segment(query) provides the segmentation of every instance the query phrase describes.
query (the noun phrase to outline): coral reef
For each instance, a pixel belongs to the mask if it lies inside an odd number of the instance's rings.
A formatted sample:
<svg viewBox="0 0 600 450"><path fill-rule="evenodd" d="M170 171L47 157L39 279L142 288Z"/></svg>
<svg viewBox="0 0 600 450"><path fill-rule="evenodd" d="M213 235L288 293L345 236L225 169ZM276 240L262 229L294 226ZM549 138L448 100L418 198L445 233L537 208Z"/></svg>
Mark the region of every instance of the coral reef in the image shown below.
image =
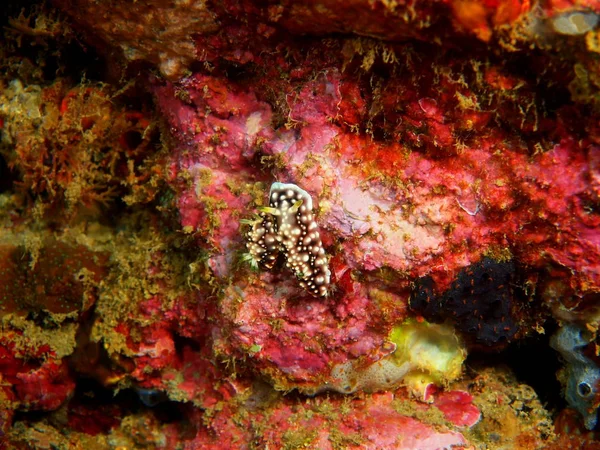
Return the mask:
<svg viewBox="0 0 600 450"><path fill-rule="evenodd" d="M140 111L115 111L108 90L98 86L79 86L69 89L64 81L60 80L43 89L35 84L25 89L19 80L12 80L0 99L2 106L0 113L4 118L3 146L7 149L5 153L8 166L18 172L20 188L32 196L39 214L80 216L84 213L96 214L99 206L105 206L112 200L123 195L120 189L121 185L142 183L132 171L132 162L143 157L152 141L152 124ZM36 130L44 130L42 135Z"/></svg>
<svg viewBox="0 0 600 450"><path fill-rule="evenodd" d="M315 0L300 3L241 0L213 2L54 0L53 4L7 9L0 63L0 448L376 448L380 449L497 448L594 448L597 444L598 371L597 332L600 322L600 149L598 57L600 4L590 1L436 1L386 2Z"/></svg>

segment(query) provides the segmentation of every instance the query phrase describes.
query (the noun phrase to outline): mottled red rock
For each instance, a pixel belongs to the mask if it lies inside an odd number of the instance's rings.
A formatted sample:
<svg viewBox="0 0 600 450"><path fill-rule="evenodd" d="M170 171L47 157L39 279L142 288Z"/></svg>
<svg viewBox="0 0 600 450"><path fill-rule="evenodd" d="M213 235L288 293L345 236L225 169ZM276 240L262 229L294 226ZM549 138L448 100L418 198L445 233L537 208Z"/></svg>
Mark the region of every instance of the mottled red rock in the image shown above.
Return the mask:
<svg viewBox="0 0 600 450"><path fill-rule="evenodd" d="M477 407L472 403L473 397L465 391L445 391L435 394L434 405L443 412L446 419L459 427L472 427L481 419L481 413Z"/></svg>
<svg viewBox="0 0 600 450"><path fill-rule="evenodd" d="M8 383L14 393L14 401L15 409L27 411L49 411L57 409L72 395L75 388L75 381L68 368L66 361L54 358L47 348L27 348L17 350L11 340L23 340L22 336L5 333L0 342L0 366L3 383Z"/></svg>
<svg viewBox="0 0 600 450"><path fill-rule="evenodd" d="M76 244L51 237L42 239L44 252L18 267L20 244L0 243L1 316L10 325L0 338L0 367L14 408L0 416L0 430L10 427L14 409L47 411L65 405L57 417L73 431L124 447L247 448L442 448L484 445L476 439L511 429L523 448L536 448L551 435L526 422L532 416L500 374L465 373L466 381L437 392L424 376L422 397L412 398L402 389L348 396L328 394L302 397L333 389L335 368L345 364L359 372L397 351L389 332L406 321L454 321L453 340L492 352L542 331L552 321L586 322L591 333L598 326L597 301L600 291L600 128L598 124L598 2L592 1L461 0L394 2L320 0L258 3L250 0L207 2L53 0L70 16L84 37L108 58L112 75L142 74L136 89L148 89L163 123L160 143L150 115L118 106L120 94L100 85L70 86L66 81L33 88L16 80L0 91L0 126L13 147L6 160L21 176L20 193L42 203L13 212L9 224L31 221L38 227L50 216L53 236L85 220ZM316 299L298 285L310 275L290 272L284 256L257 273L245 262L247 225L269 204L269 187L276 181L296 185L308 193L331 272L331 290ZM75 377L95 379L106 389L127 390L139 409L92 409L78 402L66 403L75 390ZM110 263L84 246L97 219L114 233L101 244L111 252ZM422 309L408 302L422 285L416 280L428 280ZM36 442L23 427L28 417L18 420L20 436L12 442ZM161 411L174 407L185 419L161 420ZM143 165L154 146L162 148L164 158ZM41 433L55 447L67 446L50 433ZM487 385L504 388L501 396L485 391ZM112 205L111 217L102 217L102 205ZM64 341L53 337L68 328ZM162 76L145 69L156 65ZM537 405L534 393L525 404Z"/></svg>

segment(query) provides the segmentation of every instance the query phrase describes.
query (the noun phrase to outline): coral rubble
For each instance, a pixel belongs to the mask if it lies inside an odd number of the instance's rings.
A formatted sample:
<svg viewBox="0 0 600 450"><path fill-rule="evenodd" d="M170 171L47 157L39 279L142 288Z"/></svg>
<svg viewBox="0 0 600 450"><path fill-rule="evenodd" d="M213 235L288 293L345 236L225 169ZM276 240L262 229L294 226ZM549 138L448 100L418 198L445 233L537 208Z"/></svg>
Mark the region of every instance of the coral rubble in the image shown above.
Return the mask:
<svg viewBox="0 0 600 450"><path fill-rule="evenodd" d="M312 0L305 2L118 0L54 0L52 4L8 9L0 51L0 448L366 448L389 449L487 448L593 448L598 445L600 286L600 152L599 3L591 1L366 1Z"/></svg>

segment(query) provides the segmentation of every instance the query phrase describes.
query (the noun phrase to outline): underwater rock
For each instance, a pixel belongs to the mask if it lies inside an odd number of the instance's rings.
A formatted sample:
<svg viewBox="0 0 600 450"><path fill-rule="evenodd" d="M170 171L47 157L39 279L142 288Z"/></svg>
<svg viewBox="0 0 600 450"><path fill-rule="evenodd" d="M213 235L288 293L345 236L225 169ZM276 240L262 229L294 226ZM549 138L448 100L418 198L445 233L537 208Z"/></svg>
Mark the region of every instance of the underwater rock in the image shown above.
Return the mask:
<svg viewBox="0 0 600 450"><path fill-rule="evenodd" d="M551 346L560 353L566 363L558 378L562 381L564 388L564 395L569 405L581 414L586 428L591 431L596 427L598 420L598 408L600 404L600 368L597 363L588 357L586 349L593 341L590 331L573 324L564 324L551 339Z"/></svg>
<svg viewBox="0 0 600 450"><path fill-rule="evenodd" d="M96 301L97 285L107 272L108 256L106 252L96 252L67 239L59 240L46 233L17 235L5 233L0 242L0 318L13 314L47 324L59 324L67 319L80 319L85 317Z"/></svg>
<svg viewBox="0 0 600 450"><path fill-rule="evenodd" d="M0 386L0 442L5 439L5 435L9 432L13 424L13 418L15 413L14 404L15 400L15 396L10 386Z"/></svg>
<svg viewBox="0 0 600 450"><path fill-rule="evenodd" d="M195 0L182 5L161 0L147 0L131 5L112 2L100 6L91 0L54 0L55 4L72 17L74 22L91 44L104 51L116 49L121 60L127 64L149 62L157 66L164 76L171 79L181 78L194 60L212 61L220 57L238 65L258 62L261 58L256 50L266 42L278 42L290 35L328 36L333 34L365 36L388 41L405 41L410 39L444 44L451 47L468 41L481 42L523 52L543 34L553 33L571 35L578 35L593 28L598 7L594 2L548 1L537 4L520 0L506 0L494 2L482 2L467 0L452 0L445 2L422 0L404 4L372 3L359 0L350 3L339 0L314 0L306 2L302 7L284 2L275 2L265 5L250 0L221 2L214 4L201 0ZM545 29L546 21L550 22L549 30ZM127 26L135 22L139 27Z"/></svg>
<svg viewBox="0 0 600 450"><path fill-rule="evenodd" d="M471 131L487 144L463 148L451 165L432 150L420 149L410 142L412 121L429 128L426 138L438 142L459 132L454 127L464 119L450 104L414 102L414 107L398 123L397 133L408 137L404 144L377 142L356 135L330 119L340 113L338 105L345 100L339 93L355 83L333 69L316 81L299 82L299 100L292 104L289 115L298 130L274 130L271 120L277 112L258 98L261 90L245 92L236 83L197 74L176 85L154 85L157 101L180 138L179 156L172 155L182 228L215 247L208 261L218 277L231 275L241 235L233 217L247 215L247 209L264 202L256 196L265 191L263 170L268 169L277 179L296 183L320 201L318 216L324 248L335 242L351 269L370 272L386 267L411 277L431 276L438 292L446 290L462 268L481 260L486 252L511 255L521 264L534 270L554 262L572 268L570 283L578 290L594 290L600 279L595 263L600 259L594 232L597 213L586 214L581 199L587 195L587 182L596 153L591 142L573 139L560 117L561 142L528 160L526 148L503 147L501 154L483 150L503 146L500 128L491 133ZM191 104L179 101L174 92L186 91ZM477 178L477 192L460 186L471 186ZM572 174L567 178L559 176L565 170ZM212 115L204 115L205 108L210 108ZM256 167L256 160L269 165ZM509 323L509 335L516 329ZM414 92L416 99L425 93ZM575 255L586 254L585 260Z"/></svg>
<svg viewBox="0 0 600 450"><path fill-rule="evenodd" d="M35 232L16 227L11 230L4 230L0 239L0 321L2 328L0 335L0 380L14 395L12 402L14 409L24 411L49 411L57 409L72 396L76 385L74 374L69 369L68 358L72 353L75 346L75 336L79 325L89 317L98 295L98 285L107 272L108 257L106 252L95 249L89 244L78 243L73 232L57 237L48 232L39 231Z"/></svg>
<svg viewBox="0 0 600 450"><path fill-rule="evenodd" d="M67 361L59 358L46 346L36 348L36 342L24 340L22 334L4 331L0 339L0 371L4 385L10 388L13 395L10 395L13 409L23 411L51 411L57 409L71 397L75 388L75 379L69 371ZM14 343L19 343L22 347L18 350Z"/></svg>
<svg viewBox="0 0 600 450"><path fill-rule="evenodd" d="M530 155L528 148L535 136L529 116L517 124L510 112L517 105L497 96L503 126L495 126L486 112L457 107L456 96L495 97L508 83L529 99L533 85L500 67L486 68L479 88L475 76L469 71L471 91L448 76L433 79L423 66L414 66L407 52L402 54L412 73L379 81L390 103L408 105L399 113L390 109L381 113L395 120L394 128L378 130L385 135L403 137L402 141L376 139L354 131L344 122L378 104L369 86L353 75L314 57L310 67L329 67L315 78L277 78L277 89L291 96L284 111L262 88L266 75L260 73L241 81L198 72L176 84L153 78L150 83L158 106L169 122L176 144L169 163L182 231L192 237L205 255L221 297L215 318L215 349L226 359L244 360L246 365L282 390L297 388L309 392L328 381L333 366L363 357L367 363L377 361L390 330L413 312L407 310L411 282L427 276L433 293L454 289L457 295L446 299L454 309L456 329L473 338L470 344L500 350L510 341L536 332L545 317L521 299L521 291L512 284L516 265L533 274L553 264L568 267L565 280L578 293L595 291L600 283L595 210L585 213L580 199L589 194L588 182L597 153L591 139L575 139L579 131L560 110L555 116L553 136L558 142ZM333 293L319 304L309 297L285 268L274 265L272 270L253 273L243 259L247 230L242 221L265 205L265 191L275 180L299 186L319 202L315 215L322 245L329 256ZM444 307L436 298L431 305L431 317L441 317ZM462 125L471 122L468 142L460 140ZM504 126L520 131L518 143L506 133ZM591 127L591 121L581 117L581 127ZM460 151L446 152L460 144Z"/></svg>
<svg viewBox="0 0 600 450"><path fill-rule="evenodd" d="M107 58L105 83L85 80L74 86L67 79L32 86L0 76L2 155L13 174L0 196L0 223L6 237L31 229L49 234L43 276L17 263L12 241L0 248L7 268L0 351L3 380L15 395L13 411L3 415L16 448L97 446L132 448L436 448L465 447L540 448L553 442L550 414L534 392L497 364L461 371L466 346L496 350L543 330L545 320L573 314L593 328L599 320L588 315L600 291L600 151L598 53L600 46L593 2L500 0L485 2L466 0L395 2L313 0L303 3L239 1L209 2L53 0L70 15L83 36ZM159 391L170 400L148 408L135 401L135 410L105 408L96 428L83 422L102 413L82 406L75 386L90 377L105 390L140 388L142 400L152 406ZM319 227L300 259L288 256L300 243L287 235L267 251L281 254L272 261L261 261L263 226L295 225L310 200L310 221ZM16 48L43 47L53 33L22 16L8 25ZM91 244L109 253L108 264L88 278L71 283L70 272L80 273L95 256L74 250ZM338 368L346 369L335 388L386 392L305 396L333 383ZM280 205L265 194L270 186L291 188L294 204ZM35 69L51 73L65 69L40 57ZM568 369L582 362L567 360L566 377L592 377L593 373ZM37 285L16 293L16 285L31 276ZM260 210L267 213L248 230L247 217ZM253 271L244 253L248 253L268 270ZM41 420L14 409L48 411ZM586 347L569 351L592 359ZM569 296L550 295L559 284ZM420 324L422 317L451 324ZM310 286L312 270L324 279ZM75 243L60 240L75 230ZM66 249L82 257L61 258ZM20 61L6 61L16 74ZM82 293L92 293L90 302L79 301Z"/></svg>
<svg viewBox="0 0 600 450"><path fill-rule="evenodd" d="M79 85L71 88L67 80L59 79L48 86L42 87L36 85L24 87L21 81L17 79L11 81L8 87L0 92L0 114L2 118L2 132L1 149L9 167L19 175L20 182L16 184L17 190L33 195L36 200L36 214L61 223L71 220L75 223L81 217L98 218L105 207L115 202L117 198L132 202L136 197L152 196L152 186L144 186L137 195L126 195L125 185L135 189L139 183L149 179L139 180L135 176L133 163L148 151L154 134L152 122L138 111L115 108L111 100L113 93L106 85Z"/></svg>

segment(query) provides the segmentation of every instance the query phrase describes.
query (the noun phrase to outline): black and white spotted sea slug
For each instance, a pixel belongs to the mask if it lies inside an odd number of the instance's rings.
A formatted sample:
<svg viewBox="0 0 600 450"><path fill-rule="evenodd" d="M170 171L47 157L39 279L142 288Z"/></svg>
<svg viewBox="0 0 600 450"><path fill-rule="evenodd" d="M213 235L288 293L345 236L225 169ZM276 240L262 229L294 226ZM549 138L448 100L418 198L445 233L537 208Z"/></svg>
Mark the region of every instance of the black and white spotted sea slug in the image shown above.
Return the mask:
<svg viewBox="0 0 600 450"><path fill-rule="evenodd" d="M269 206L261 208L257 219L243 221L252 226L245 235L248 252L244 257L252 266L272 269L280 255L284 256L285 266L294 273L301 287L318 297L327 297L331 282L331 273L328 266L328 259L322 244L317 224L312 213L313 205L311 196L297 185L274 182L271 187L269 195Z"/></svg>

